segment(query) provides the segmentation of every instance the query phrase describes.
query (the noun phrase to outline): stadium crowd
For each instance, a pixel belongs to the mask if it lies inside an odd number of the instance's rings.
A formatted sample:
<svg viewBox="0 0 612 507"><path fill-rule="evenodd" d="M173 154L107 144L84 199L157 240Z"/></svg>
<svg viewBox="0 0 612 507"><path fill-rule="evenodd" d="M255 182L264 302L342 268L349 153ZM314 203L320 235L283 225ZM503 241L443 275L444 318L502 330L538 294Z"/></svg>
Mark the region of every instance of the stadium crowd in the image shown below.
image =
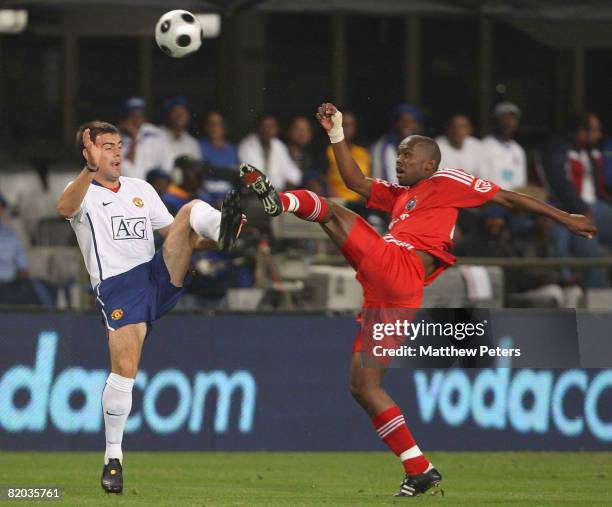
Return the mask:
<svg viewBox="0 0 612 507"><path fill-rule="evenodd" d="M503 101L492 108L493 130L480 140L473 136L471 118L462 112L450 116L436 138L442 153L441 166L465 169L479 178L490 179L505 188L547 197L552 204L566 211L591 216L600 230L594 241L575 236L546 219L512 215L492 205L481 210L462 210L455 234L454 254L472 257L597 257L607 255L612 247L612 137L604 141L600 120L594 113L578 113L569 117L566 130L552 137L530 158L515 138L520 128L521 112L515 104ZM248 161L265 172L278 190L303 186L323 195L340 199L382 231L386 226L385 217L366 209L359 196L344 186L330 146L318 145L314 123L308 116L294 116L282 130L279 119L271 113L259 116L255 130L234 145L222 113L213 110L201 117L201 125L195 125L193 112L186 96L175 96L163 102L163 125L149 123L147 105L141 97L131 97L121 104L118 124L123 138L123 175L147 180L154 187L172 214L196 197L218 207L225 193L237 183L239 161ZM56 198L46 185L44 171L40 172L45 192L35 197L36 204L10 206L0 191L0 303L56 304L56 287L28 275L27 247L40 243L41 220L51 228L46 237L57 238L50 216ZM343 118L344 132L355 160L365 175L396 182L395 165L398 141L412 134L436 132L425 124L422 110L411 104L398 104L390 115L390 128L369 147L359 141L359 115L345 108ZM256 261L269 242L264 226L264 237L258 232L250 245L248 233L241 252L228 257L216 252L196 254L193 261L199 274L190 290L192 307L219 306L229 287L250 287L256 283ZM585 288L607 288L611 281L606 267L592 267L583 269L524 268L507 271L505 291L549 298L555 306L576 307ZM15 224L25 225L26 234L20 234Z"/></svg>

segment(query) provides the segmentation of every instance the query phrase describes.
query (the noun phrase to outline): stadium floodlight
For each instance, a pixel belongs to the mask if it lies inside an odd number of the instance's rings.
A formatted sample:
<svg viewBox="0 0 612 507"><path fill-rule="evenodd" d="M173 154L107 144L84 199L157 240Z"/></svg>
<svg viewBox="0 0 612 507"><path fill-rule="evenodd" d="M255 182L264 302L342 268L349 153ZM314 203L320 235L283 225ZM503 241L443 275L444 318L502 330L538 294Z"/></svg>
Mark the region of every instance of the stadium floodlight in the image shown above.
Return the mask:
<svg viewBox="0 0 612 507"><path fill-rule="evenodd" d="M20 33L24 31L27 26L28 20L28 14L26 10L0 9L0 33Z"/></svg>
<svg viewBox="0 0 612 507"><path fill-rule="evenodd" d="M221 29L221 16L218 14L212 14L196 14L195 16L199 22L202 28L204 38L215 38L219 36Z"/></svg>

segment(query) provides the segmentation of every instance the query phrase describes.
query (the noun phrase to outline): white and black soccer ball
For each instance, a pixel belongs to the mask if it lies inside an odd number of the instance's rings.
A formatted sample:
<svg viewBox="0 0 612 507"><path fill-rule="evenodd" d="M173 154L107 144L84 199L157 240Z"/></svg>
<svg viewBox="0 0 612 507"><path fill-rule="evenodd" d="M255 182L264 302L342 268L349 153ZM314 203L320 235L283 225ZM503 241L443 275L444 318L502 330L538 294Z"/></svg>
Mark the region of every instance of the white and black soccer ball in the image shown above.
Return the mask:
<svg viewBox="0 0 612 507"><path fill-rule="evenodd" d="M155 38L157 43L161 50L169 56L175 58L182 58L198 50L202 44L203 36L202 28L196 17L190 12L183 10L172 10L162 15L157 23L155 31Z"/></svg>

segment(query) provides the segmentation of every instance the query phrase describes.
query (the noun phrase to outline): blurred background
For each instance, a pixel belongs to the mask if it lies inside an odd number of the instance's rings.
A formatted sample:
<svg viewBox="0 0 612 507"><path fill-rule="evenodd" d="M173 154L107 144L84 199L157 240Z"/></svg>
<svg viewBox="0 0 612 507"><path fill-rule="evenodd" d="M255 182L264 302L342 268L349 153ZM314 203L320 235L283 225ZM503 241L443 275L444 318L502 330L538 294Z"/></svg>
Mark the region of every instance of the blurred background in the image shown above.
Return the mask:
<svg viewBox="0 0 612 507"><path fill-rule="evenodd" d="M78 125L95 118L118 124L124 137L124 174L151 181L172 213L196 196L218 206L225 192L237 183L237 163L248 160L269 174L278 189L305 187L343 202L384 232L389 217L364 209L363 202L343 186L325 135L313 117L322 101L333 101L344 113L345 129L354 157L367 175L393 179L396 143L413 132L438 138L445 164L547 200L568 212L589 214L601 232L593 242L575 238L548 220L510 213L493 207L462 211L454 237L459 264L426 289L424 306L490 308L580 308L592 315L612 305L610 282L612 229L612 3L605 1L522 0L404 1L185 0L180 2L125 0L1 0L0 5L0 293L3 370L18 364L32 365L32 376L61 365L105 368L103 330L93 309L91 289L72 230L55 212L57 197L81 169L74 138ZM290 396L269 374L273 364L280 378L332 370L337 361L345 361L355 328L353 318L361 303L361 291L352 271L318 226L284 215L272 223L246 194L243 202L250 222L232 256L210 253L193 255L194 282L172 316L157 328L186 347L174 357L158 342L145 357L145 368L163 368L168 359L190 374L202 367L251 372L264 399L257 399L244 378L244 395L238 434L215 421L215 431L227 439L196 441L200 427L172 426L170 416L156 420L149 403L144 423L153 434L184 432L185 440L152 443L144 432L139 447L222 448L310 447L304 440L267 441L265 435L249 440L250 432L284 420L275 418L271 398ZM612 439L612 430L602 392L612 384L608 371L569 370L595 386L589 399L604 412L589 411L579 431L563 418L526 426L504 416L502 440L486 421L446 417L442 399L439 416L421 414L431 436L424 444L453 449L477 444L497 448L600 448ZM161 13L174 8L188 9L200 18L206 38L200 51L183 59L170 59L155 46L154 26ZM11 413L2 418L5 446L17 448L44 426L32 422L44 403L33 394L19 399L19 384L10 384ZM101 426L87 426L85 414L101 422L97 401L89 406L86 398L74 402L83 415L82 426L54 418L47 431L76 432L75 440L60 444L62 448L96 447ZM330 412L353 406L339 380L319 379ZM317 429L318 447L364 448L371 444L341 433ZM279 329L293 329L314 360L299 365L299 357L282 348L284 334ZM307 398L311 384L298 384L288 403L302 403L298 428L308 428ZM571 414L582 413L586 397L570 391L564 406ZM71 386L83 385L77 371L56 390L69 398ZM581 331L606 334L608 321L595 319ZM265 346L244 335L249 328L259 338L274 336ZM43 434L29 445L56 448ZM524 375L517 384L528 390L538 380ZM163 413L171 414L177 398L169 396ZM405 395L414 404L420 395L412 387ZM185 349L205 358L203 364L185 355ZM229 328L236 342L222 342ZM194 341L199 332L212 341ZM564 374L550 371L552 380Z"/></svg>

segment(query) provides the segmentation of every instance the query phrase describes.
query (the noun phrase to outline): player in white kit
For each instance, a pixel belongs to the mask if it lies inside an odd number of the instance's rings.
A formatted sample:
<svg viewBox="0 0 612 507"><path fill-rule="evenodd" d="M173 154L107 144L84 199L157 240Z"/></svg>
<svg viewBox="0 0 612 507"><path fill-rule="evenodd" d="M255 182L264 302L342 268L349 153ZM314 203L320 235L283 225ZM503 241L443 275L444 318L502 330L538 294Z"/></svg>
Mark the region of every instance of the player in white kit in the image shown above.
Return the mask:
<svg viewBox="0 0 612 507"><path fill-rule="evenodd" d="M111 368L102 396L102 402L106 439L106 449L101 484L106 492L121 493L123 488L122 457L121 446L124 428L131 409L133 388L144 340L152 323L173 308L184 289L193 250L219 247L226 252L232 248L242 226L239 195L232 191L225 197L222 212L199 200L194 200L182 207L174 219L168 211L153 187L143 180L121 176L121 138L116 126L98 121L83 125L76 135L85 165L78 177L66 187L58 202L58 213L69 220L75 232L95 294L96 305L101 312L107 329ZM162 248L155 253L153 233L156 229L165 239Z"/></svg>

